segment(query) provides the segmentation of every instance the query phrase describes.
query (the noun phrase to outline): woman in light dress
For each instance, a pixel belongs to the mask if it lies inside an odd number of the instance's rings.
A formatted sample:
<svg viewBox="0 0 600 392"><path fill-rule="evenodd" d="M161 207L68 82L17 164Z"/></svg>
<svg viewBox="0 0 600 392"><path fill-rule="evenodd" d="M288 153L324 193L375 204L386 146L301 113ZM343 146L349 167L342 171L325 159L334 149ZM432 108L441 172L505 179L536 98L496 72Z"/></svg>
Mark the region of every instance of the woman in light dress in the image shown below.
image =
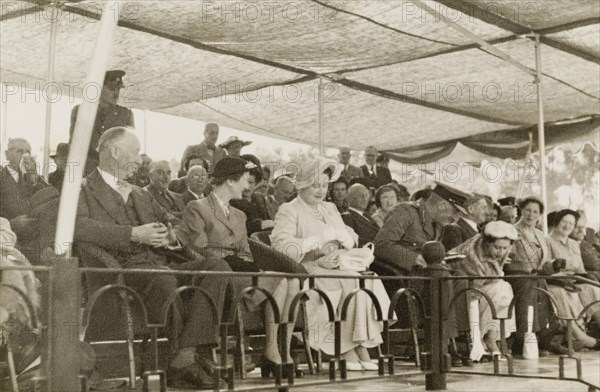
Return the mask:
<svg viewBox="0 0 600 392"><path fill-rule="evenodd" d="M303 163L296 179L298 195L294 200L281 206L276 216L271 241L275 248L302 264L312 274L345 275L358 275L358 273L339 269L339 250L356 247L358 237L353 230L345 225L335 205L324 201L329 183L335 180L336 162L326 160L315 160ZM381 332L383 327L381 322L376 321L375 307L369 297L364 293L359 293L350 303L348 310L346 321L341 323L341 352L347 363L347 370L377 370L377 366L370 359L368 349L382 344ZM329 321L325 304L315 292L310 292L310 300L307 305L310 329L309 335L311 347L330 355L334 355L334 326ZM317 278L315 284L316 288L323 290L331 301L336 313L336 319L340 317L343 302L350 292L359 287L359 281L355 279ZM385 318L391 302L380 280L366 280L365 287L373 291L381 306Z"/></svg>

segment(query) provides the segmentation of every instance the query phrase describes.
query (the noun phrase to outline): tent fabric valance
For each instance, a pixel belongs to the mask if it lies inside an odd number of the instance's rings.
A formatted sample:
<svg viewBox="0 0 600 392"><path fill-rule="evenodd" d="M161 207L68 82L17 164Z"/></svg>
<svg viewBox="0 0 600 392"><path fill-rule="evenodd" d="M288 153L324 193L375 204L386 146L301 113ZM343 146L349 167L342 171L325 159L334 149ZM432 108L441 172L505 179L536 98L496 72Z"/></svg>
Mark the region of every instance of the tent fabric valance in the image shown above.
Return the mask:
<svg viewBox="0 0 600 392"><path fill-rule="evenodd" d="M389 157L402 163L421 164L437 161L451 154L454 149L459 142L465 146L487 155L500 158L510 158L516 160L525 158L529 148L529 134L532 133L532 152L538 151L537 126L531 126L515 129L510 129L497 131L480 135L476 135L456 140L408 148L382 151ZM573 120L568 122L550 123L545 124L545 133L546 149L551 148L571 140L588 136L597 131L600 126L600 116L593 116Z"/></svg>

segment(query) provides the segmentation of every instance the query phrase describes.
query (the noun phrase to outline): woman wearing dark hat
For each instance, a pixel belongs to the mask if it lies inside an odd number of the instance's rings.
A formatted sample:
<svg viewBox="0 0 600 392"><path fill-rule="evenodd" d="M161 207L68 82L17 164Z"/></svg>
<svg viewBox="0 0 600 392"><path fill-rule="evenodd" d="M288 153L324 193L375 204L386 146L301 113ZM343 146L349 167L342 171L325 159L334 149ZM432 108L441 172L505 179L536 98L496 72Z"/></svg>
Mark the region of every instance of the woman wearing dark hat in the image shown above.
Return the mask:
<svg viewBox="0 0 600 392"><path fill-rule="evenodd" d="M478 234L452 250L451 252L467 255L464 260L451 264L452 268L461 271L469 276L504 276L503 268L508 259L513 243L518 237L516 229L511 225L501 221L487 223L482 234ZM469 321L472 326L479 325L479 329L473 333L473 350L470 358L475 361L480 360L485 353L477 350L481 347L480 341L474 337L480 334L488 351L494 354L500 353L498 344L500 329L499 320L493 318L490 305L484 298L479 297L479 319L470 319L477 316L469 312ZM513 291L510 284L502 279L494 279L492 280L474 280L474 287L480 290L490 297L498 318L506 318L513 295ZM506 338L511 334L515 327L514 313L505 323ZM476 300L472 295L470 300Z"/></svg>
<svg viewBox="0 0 600 392"><path fill-rule="evenodd" d="M214 168L212 176L213 191L205 198L189 202L183 214L183 218L187 228L187 236L183 241L194 250L204 254L208 253L226 259L234 271L260 271L254 263L248 241L246 227L246 214L230 205L230 201L241 199L244 191L248 188L249 173L257 166L241 158L228 156L218 161ZM291 301L299 290L299 283L296 279L260 278L260 286L272 293L282 314L287 314ZM273 311L270 306L265 306L266 351L265 356L274 370L274 364L283 362L277 346L278 338ZM244 301L249 310L253 310L266 299L262 292L249 298L245 296ZM251 278L237 278L235 284L239 289L251 286ZM292 359L289 352L289 344L286 344L285 363L291 363ZM291 339L292 324L287 336Z"/></svg>

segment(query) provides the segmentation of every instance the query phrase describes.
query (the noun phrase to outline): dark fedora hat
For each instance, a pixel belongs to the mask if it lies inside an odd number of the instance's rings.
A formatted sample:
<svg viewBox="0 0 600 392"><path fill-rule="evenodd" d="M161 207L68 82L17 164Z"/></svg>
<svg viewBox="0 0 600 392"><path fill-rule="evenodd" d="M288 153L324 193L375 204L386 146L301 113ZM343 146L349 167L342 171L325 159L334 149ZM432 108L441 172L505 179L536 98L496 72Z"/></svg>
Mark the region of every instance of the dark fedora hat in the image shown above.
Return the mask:
<svg viewBox="0 0 600 392"><path fill-rule="evenodd" d="M59 143L56 148L56 153L52 155L50 155L50 158L54 159L58 156L63 157L67 157L69 152L69 144L67 143Z"/></svg>

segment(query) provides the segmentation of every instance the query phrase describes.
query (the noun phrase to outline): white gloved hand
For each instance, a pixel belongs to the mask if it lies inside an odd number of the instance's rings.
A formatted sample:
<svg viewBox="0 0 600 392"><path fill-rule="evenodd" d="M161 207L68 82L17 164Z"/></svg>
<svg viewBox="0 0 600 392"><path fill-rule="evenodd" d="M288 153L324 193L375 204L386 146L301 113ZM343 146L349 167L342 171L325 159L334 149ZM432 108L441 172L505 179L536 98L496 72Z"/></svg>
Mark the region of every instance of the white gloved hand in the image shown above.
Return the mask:
<svg viewBox="0 0 600 392"><path fill-rule="evenodd" d="M337 241L337 233L335 229L329 227L322 232L318 235L312 236L305 238L302 244L303 252L306 253L316 249L323 249L329 244ZM337 245L334 246L337 248Z"/></svg>
<svg viewBox="0 0 600 392"><path fill-rule="evenodd" d="M261 225L261 229L264 230L270 229L274 227L274 221L272 220L262 220Z"/></svg>

